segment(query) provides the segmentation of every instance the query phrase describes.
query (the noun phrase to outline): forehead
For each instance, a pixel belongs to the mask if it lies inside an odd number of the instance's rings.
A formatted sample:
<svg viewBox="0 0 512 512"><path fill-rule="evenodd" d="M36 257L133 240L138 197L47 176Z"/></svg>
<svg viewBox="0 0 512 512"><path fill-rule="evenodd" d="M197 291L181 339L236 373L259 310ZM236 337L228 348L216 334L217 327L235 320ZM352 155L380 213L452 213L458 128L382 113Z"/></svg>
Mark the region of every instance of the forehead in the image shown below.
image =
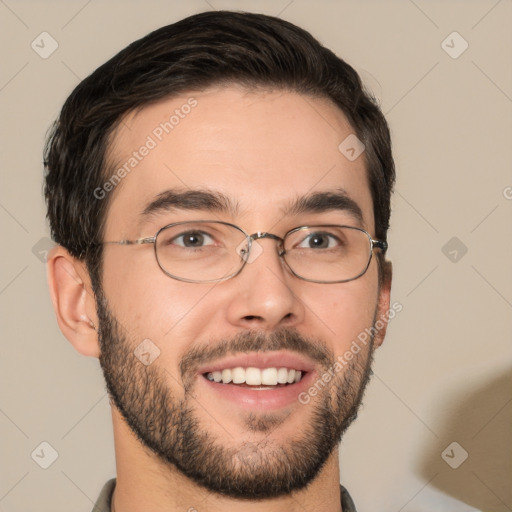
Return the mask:
<svg viewBox="0 0 512 512"><path fill-rule="evenodd" d="M232 86L188 93L147 106L126 116L113 137L108 158L110 166L104 181L111 195L105 233L106 238L137 234L136 230L144 230L147 219L143 214L148 205L169 190L186 191L211 191L227 198L231 206L231 220L244 223L249 232L254 224L259 231L280 221L286 206L310 194L340 192L356 202L363 214L363 228L373 231L373 210L363 155L351 162L337 147L354 131L340 109L326 99L310 97L292 92L251 90Z"/></svg>

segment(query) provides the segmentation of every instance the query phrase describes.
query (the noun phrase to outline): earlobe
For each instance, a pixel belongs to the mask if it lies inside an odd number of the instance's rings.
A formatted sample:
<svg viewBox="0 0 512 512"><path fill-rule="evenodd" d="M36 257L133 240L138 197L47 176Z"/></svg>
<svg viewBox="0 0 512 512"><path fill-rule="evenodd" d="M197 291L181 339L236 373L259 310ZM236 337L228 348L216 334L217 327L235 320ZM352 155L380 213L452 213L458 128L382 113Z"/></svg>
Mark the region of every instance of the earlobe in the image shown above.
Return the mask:
<svg viewBox="0 0 512 512"><path fill-rule="evenodd" d="M96 306L88 274L83 263L70 255L68 251L61 246L57 246L48 254L47 265L48 282L52 301L56 315L58 324L62 332L78 352L85 356L99 357L100 352L96 329L97 325Z"/></svg>
<svg viewBox="0 0 512 512"><path fill-rule="evenodd" d="M379 293L376 319L375 324L377 331L374 338L374 348L378 347L383 343L388 325L390 305L390 296L392 277L392 264L388 261L384 261L380 270L381 272L381 281L379 289Z"/></svg>

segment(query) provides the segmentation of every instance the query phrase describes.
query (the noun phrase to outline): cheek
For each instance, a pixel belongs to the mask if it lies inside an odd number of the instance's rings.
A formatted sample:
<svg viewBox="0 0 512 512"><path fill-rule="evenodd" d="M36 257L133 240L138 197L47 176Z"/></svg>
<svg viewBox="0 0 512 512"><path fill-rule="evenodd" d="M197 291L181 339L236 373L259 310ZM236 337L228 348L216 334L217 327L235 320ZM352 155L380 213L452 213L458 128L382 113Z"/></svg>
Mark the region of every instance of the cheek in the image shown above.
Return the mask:
<svg viewBox="0 0 512 512"><path fill-rule="evenodd" d="M149 249L151 259L146 257L130 258L125 255L119 255L115 258L105 257L103 287L110 309L118 321L129 334L133 344L137 344L138 340L150 339L160 348L162 359L167 359L172 355L173 359L186 350L186 344L195 339L209 317L217 309L208 299L212 285L203 285L184 283L168 277L161 271ZM134 269L135 261L138 266L136 272L128 269Z"/></svg>
<svg viewBox="0 0 512 512"><path fill-rule="evenodd" d="M314 336L324 337L325 341L330 340L329 345L336 355L343 353L358 336L372 325L377 305L378 286L376 277L370 275L366 279L366 274L357 280L346 283L327 285L310 293L304 301L309 312L311 331Z"/></svg>

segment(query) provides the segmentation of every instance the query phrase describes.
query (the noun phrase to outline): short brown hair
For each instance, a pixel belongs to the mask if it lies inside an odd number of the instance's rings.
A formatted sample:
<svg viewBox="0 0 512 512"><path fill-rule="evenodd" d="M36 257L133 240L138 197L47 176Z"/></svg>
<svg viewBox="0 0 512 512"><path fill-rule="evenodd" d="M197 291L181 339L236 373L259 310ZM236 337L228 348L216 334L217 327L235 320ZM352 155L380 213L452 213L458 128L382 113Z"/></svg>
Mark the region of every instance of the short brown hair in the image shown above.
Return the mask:
<svg viewBox="0 0 512 512"><path fill-rule="evenodd" d="M390 218L390 198L395 178L389 131L385 118L375 101L364 89L357 73L352 67L323 46L306 31L282 19L259 14L224 11L215 11L198 14L161 28L132 43L96 70L79 84L68 98L49 135L45 149L45 192L52 237L75 257L85 260L94 282L98 285L103 229L109 197L99 200L93 193L104 181L109 171L106 159L111 135L120 121L128 112L165 98L191 90L200 90L213 85L234 83L249 87L261 87L294 91L301 94L328 98L342 110L349 120L357 136L364 144L369 184L374 206L376 237L385 241Z"/></svg>

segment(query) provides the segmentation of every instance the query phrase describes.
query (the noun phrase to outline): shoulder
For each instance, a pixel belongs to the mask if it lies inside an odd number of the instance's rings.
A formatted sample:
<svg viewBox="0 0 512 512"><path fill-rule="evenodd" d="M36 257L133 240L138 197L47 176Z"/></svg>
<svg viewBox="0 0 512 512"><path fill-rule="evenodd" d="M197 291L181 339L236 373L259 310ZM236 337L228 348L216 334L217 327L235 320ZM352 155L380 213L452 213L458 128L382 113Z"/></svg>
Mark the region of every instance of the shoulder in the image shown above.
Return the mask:
<svg viewBox="0 0 512 512"><path fill-rule="evenodd" d="M353 501L350 495L346 489L341 485L340 484L341 495L341 499L342 511L345 512L357 512Z"/></svg>
<svg viewBox="0 0 512 512"><path fill-rule="evenodd" d="M116 483L116 479L114 478L106 482L102 489L94 507L92 512L110 512L111 508L111 502Z"/></svg>

